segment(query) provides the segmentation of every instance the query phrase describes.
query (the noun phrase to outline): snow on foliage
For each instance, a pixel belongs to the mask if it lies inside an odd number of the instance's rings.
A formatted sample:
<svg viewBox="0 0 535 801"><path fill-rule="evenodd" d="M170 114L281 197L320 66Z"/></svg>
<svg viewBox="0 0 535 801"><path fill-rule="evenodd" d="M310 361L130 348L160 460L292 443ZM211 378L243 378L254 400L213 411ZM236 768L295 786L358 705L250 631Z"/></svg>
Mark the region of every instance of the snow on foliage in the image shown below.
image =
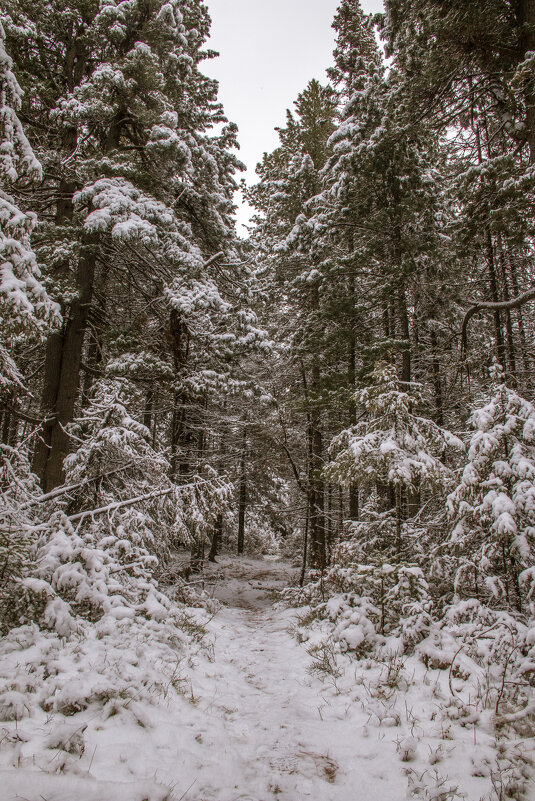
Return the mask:
<svg viewBox="0 0 535 801"><path fill-rule="evenodd" d="M125 179L117 178L113 179L100 179L77 193L72 200L77 208L89 207L94 209L86 215L84 226L89 233L109 231L114 239L126 241L137 238L148 245L156 241L161 230L170 228L174 222L174 214L164 204L144 194Z"/></svg>
<svg viewBox="0 0 535 801"><path fill-rule="evenodd" d="M40 280L41 274L30 244L30 236L36 222L36 214L22 212L5 189L22 177L38 181L42 176L42 170L25 135L17 114L21 101L21 90L12 71L12 62L4 47L5 34L0 22L0 328L0 392L8 392L21 383L16 367L7 350L8 341L26 334L41 334L50 323L57 321L59 314L58 306L51 302Z"/></svg>
<svg viewBox="0 0 535 801"><path fill-rule="evenodd" d="M78 449L66 460L66 485L43 496L23 454L4 446L0 472L4 503L0 517L0 626L4 635L0 642L0 719L5 725L27 719L26 730L37 736L44 726L55 736L70 719L79 735L48 746L70 754L83 752L85 723L75 717L88 713L91 720L118 716L147 726L146 704L156 704L187 683L193 654L203 645L203 610L191 610L162 592L155 576L174 538L203 538L211 522L227 500L228 487L209 470L179 488L167 478L169 463L149 445L147 429L130 416L119 383L101 382L95 387L93 400L72 428L71 435L81 440Z"/></svg>
<svg viewBox="0 0 535 801"><path fill-rule="evenodd" d="M192 476L187 484L177 485L169 479L170 465L164 455L154 450L150 442L149 431L129 414L126 407L127 399L120 383L115 381L100 381L94 389L92 401L79 419L72 427L72 434L82 443L65 461L66 481L69 485L81 482L80 490L72 490L70 508L74 511L112 506L108 518L107 535L115 535L120 530L120 540L130 540L131 548L140 543L153 554L165 559L169 545L203 539L217 515L227 504L230 491L229 486L206 465L202 473ZM114 510L115 506L133 498L143 498L142 506L137 503ZM102 532L102 521L98 528Z"/></svg>
<svg viewBox="0 0 535 801"><path fill-rule="evenodd" d="M490 603L505 604L521 611L527 598L533 615L535 540L535 406L504 383L495 383L488 403L472 412L471 423L475 430L470 441L467 463L458 486L448 498L448 508L453 524L451 543L459 558L456 587L458 593L486 599Z"/></svg>
<svg viewBox="0 0 535 801"><path fill-rule="evenodd" d="M372 372L372 384L358 393L357 402L362 405L366 420L343 432L334 439L331 448L335 457L326 470L328 475L346 487L357 481L383 482L415 491L424 485L447 486L452 478L452 471L445 465L443 455L447 447L461 450L465 447L458 438L429 419L416 414L414 409L424 401L420 385L413 383L402 389L393 366L381 364Z"/></svg>

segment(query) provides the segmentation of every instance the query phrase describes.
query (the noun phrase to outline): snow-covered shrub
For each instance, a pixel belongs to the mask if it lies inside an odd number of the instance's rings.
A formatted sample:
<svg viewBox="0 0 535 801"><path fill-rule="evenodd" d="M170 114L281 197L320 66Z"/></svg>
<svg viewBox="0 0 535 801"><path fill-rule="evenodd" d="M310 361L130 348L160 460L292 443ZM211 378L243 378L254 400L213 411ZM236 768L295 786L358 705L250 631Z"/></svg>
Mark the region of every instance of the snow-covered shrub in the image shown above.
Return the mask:
<svg viewBox="0 0 535 801"><path fill-rule="evenodd" d="M334 551L332 567L304 587L285 590L284 598L294 604L307 607L302 617L303 622L323 621L323 626L342 651L351 651L359 656L383 645L387 636L398 638L398 646L409 650L427 635L432 621L433 604L423 572L418 565L391 563L382 560L380 554L375 558L368 556L366 563L358 561L363 555L359 533L364 524L352 524L351 537L341 542Z"/></svg>
<svg viewBox="0 0 535 801"><path fill-rule="evenodd" d="M132 417L127 409L129 399L120 381L102 381L96 384L91 402L70 430L73 436L81 444L65 461L66 484L73 485L67 512L85 510L86 520L92 519L89 510L112 506L104 517L107 529L112 536L118 531L120 539L130 538L135 542L141 542L161 559L165 559L170 543L188 543L206 538L218 513L225 509L230 493L230 486L209 466L180 486L169 479L170 465L165 456L151 447L149 430Z"/></svg>
<svg viewBox="0 0 535 801"><path fill-rule="evenodd" d="M490 709L495 717L495 725L523 725L523 721L531 721L535 712L535 704L532 699L535 673L535 628L504 610L496 610L475 599L469 599L452 604L446 609L444 615L431 626L429 635L417 645L416 652L429 669L449 670L451 687L451 677L471 682L473 688L460 695L471 694L472 702L482 710Z"/></svg>
<svg viewBox="0 0 535 801"><path fill-rule="evenodd" d="M458 596L479 598L495 606L523 609L527 600L533 607L535 550L535 406L503 383L494 384L493 395L485 405L473 412L471 420L474 429L468 453L468 461L459 484L448 499L448 509L454 525L450 541L458 560L455 587Z"/></svg>
<svg viewBox="0 0 535 801"><path fill-rule="evenodd" d="M180 503L177 503L176 488L168 478L169 464L163 455L151 448L149 430L132 417L127 410L128 400L120 383L115 381L100 381L95 387L90 404L70 429L73 439L81 444L65 461L65 484L72 486L66 511L70 514L111 506L111 510L99 519L100 527L113 536L117 534L121 540L130 539L134 542L141 542L154 553L163 557L170 541L177 532ZM89 513L82 524L85 528L92 518ZM144 499L129 505L130 499Z"/></svg>
<svg viewBox="0 0 535 801"><path fill-rule="evenodd" d="M389 592L386 599L386 605L389 609L393 609L397 621L394 627L394 632L401 638L406 648L411 648L428 634L432 623L433 603L429 591L429 586L420 567L413 565L402 565L397 568L396 575L396 583Z"/></svg>
<svg viewBox="0 0 535 801"><path fill-rule="evenodd" d="M180 629L172 618L160 621L140 618L117 619L107 615L94 625L81 620L77 635L60 638L56 632L43 630L32 624L13 629L0 642L0 720L5 721L40 715L40 709L58 717L72 716L90 707L106 716L121 713L135 715L135 704L140 701L155 703L168 693L177 674L176 665L182 662L184 679L191 665L192 643L191 637Z"/></svg>
<svg viewBox="0 0 535 801"><path fill-rule="evenodd" d="M202 635L201 613L188 609L162 592L154 575L157 567L165 558L172 539L199 536L226 498L226 485L208 471L179 488L168 477L168 462L151 448L147 430L128 413L120 385L105 380L96 385L93 399L69 433L80 445L66 460L66 484L44 496L22 455L4 446L0 477L6 503L0 516L0 564L1 625L7 634L0 645L4 673L0 677L0 720L35 714L37 705L53 714L75 714L93 704L116 711L141 697L158 697L177 684L177 659L186 661Z"/></svg>
<svg viewBox="0 0 535 801"><path fill-rule="evenodd" d="M140 541L136 542L131 537L120 539L121 526L115 535L101 536L101 528L94 524L77 532L68 518L59 512L48 524L33 549L35 565L32 575L22 579L23 586L44 600L43 613L37 621L42 628L54 630L61 636L67 637L80 631L86 621L96 621L107 615L115 619L133 618L139 616L161 620L170 615L171 603L158 589L152 576L157 560Z"/></svg>
<svg viewBox="0 0 535 801"><path fill-rule="evenodd" d="M408 786L408 793L407 797L410 799L419 799L423 801L460 801L466 797L457 784L448 777L440 774L437 770L427 771L419 771L412 769L407 772Z"/></svg>

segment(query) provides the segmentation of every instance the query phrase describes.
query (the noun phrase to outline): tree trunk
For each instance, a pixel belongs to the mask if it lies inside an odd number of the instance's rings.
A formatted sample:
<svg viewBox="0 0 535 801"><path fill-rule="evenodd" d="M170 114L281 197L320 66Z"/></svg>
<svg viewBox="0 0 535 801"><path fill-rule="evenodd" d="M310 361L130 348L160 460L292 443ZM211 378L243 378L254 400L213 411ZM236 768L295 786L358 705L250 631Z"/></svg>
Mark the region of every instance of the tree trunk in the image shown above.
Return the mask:
<svg viewBox="0 0 535 801"><path fill-rule="evenodd" d="M438 346L436 332L431 328L430 336L431 344L432 366L433 385L434 389L436 412L436 421L440 427L444 424L443 402L442 383L440 369L440 363L438 357Z"/></svg>
<svg viewBox="0 0 535 801"><path fill-rule="evenodd" d="M247 505L247 491L246 466L247 428L244 425L243 432L242 447L240 461L239 494L238 519L238 533L237 550L239 555L242 555L244 551L245 531L245 517Z"/></svg>
<svg viewBox="0 0 535 801"><path fill-rule="evenodd" d="M84 235L76 276L78 296L72 304L63 325L62 331L53 333L48 339L45 361L45 374L42 398L42 411L46 421L42 428L35 452L32 467L39 478L44 492L49 492L64 481L63 462L70 449L66 426L73 421L80 388L80 374L84 340L87 327L95 275L95 249L98 239L96 234Z"/></svg>
<svg viewBox="0 0 535 801"><path fill-rule="evenodd" d="M223 527L223 516L220 512L217 516L215 524L213 530L210 551L208 557L209 561L216 562L216 556L220 547L222 539Z"/></svg>
<svg viewBox="0 0 535 801"><path fill-rule="evenodd" d="M406 344L403 349L402 356L402 360L401 381L405 383L410 383L411 379L411 355L410 330L409 319L404 289L401 288L398 298L398 307L399 319L401 331L401 335Z"/></svg>
<svg viewBox="0 0 535 801"><path fill-rule="evenodd" d="M522 61L526 58L527 53L531 51L535 51L535 0L517 0L517 19L522 31L519 41L519 60ZM526 125L527 137L530 153L530 162L535 164L535 90L533 85L533 81L530 81L526 89Z"/></svg>
<svg viewBox="0 0 535 801"><path fill-rule="evenodd" d="M190 568L192 574L197 574L202 571L205 554L205 543L203 538L202 540L196 541L192 544L190 552Z"/></svg>
<svg viewBox="0 0 535 801"><path fill-rule="evenodd" d="M146 390L145 401L145 405L143 417L143 424L150 432L152 428L152 423L154 407L154 391L152 385Z"/></svg>
<svg viewBox="0 0 535 801"><path fill-rule="evenodd" d="M309 522L310 524L310 498L307 498L307 502L305 523L303 543L302 563L299 584L302 587L304 583L306 572L308 556Z"/></svg>

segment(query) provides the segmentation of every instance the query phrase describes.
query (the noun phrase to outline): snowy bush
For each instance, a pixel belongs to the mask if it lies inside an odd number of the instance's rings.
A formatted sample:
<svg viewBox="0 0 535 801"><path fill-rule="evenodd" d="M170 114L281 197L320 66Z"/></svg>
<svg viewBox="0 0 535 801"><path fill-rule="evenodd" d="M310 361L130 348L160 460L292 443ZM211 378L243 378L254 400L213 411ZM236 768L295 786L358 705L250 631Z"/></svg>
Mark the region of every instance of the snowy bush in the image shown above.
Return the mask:
<svg viewBox="0 0 535 801"><path fill-rule="evenodd" d="M106 716L134 711L135 702L144 701L155 703L172 688L173 672L178 662L182 662L185 674L191 663L192 639L177 627L176 622L124 618L116 619L108 615L96 624L81 621L77 634L68 638L58 636L56 632L42 630L31 624L14 629L0 641L0 720L9 721L39 714L39 710L63 716L72 716L90 707Z"/></svg>

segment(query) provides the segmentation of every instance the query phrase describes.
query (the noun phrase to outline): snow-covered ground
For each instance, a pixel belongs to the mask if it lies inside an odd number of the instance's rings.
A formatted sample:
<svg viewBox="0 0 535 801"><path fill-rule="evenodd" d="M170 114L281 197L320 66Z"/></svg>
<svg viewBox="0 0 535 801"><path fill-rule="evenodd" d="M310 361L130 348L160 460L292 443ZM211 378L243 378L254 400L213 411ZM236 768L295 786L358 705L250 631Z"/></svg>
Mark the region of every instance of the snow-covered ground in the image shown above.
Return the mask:
<svg viewBox="0 0 535 801"><path fill-rule="evenodd" d="M145 699L135 701L106 716L92 706L73 715L46 715L0 724L0 801L268 801L273 798L282 801L401 801L410 797L440 801L459 798L475 801L523 796L499 795L499 784L529 771L520 752L529 757L531 739L496 749L491 717L470 712L470 700L451 695L447 670L427 670L416 659L379 665L370 661L351 662L327 652L311 674L312 657L290 632L296 613L276 605L273 591L294 580L296 572L282 561L222 558L207 570L205 588L224 604L208 623L210 646L197 654L194 667L178 658L167 688L160 688L152 704ZM526 798L535 797L533 787L520 777Z"/></svg>

